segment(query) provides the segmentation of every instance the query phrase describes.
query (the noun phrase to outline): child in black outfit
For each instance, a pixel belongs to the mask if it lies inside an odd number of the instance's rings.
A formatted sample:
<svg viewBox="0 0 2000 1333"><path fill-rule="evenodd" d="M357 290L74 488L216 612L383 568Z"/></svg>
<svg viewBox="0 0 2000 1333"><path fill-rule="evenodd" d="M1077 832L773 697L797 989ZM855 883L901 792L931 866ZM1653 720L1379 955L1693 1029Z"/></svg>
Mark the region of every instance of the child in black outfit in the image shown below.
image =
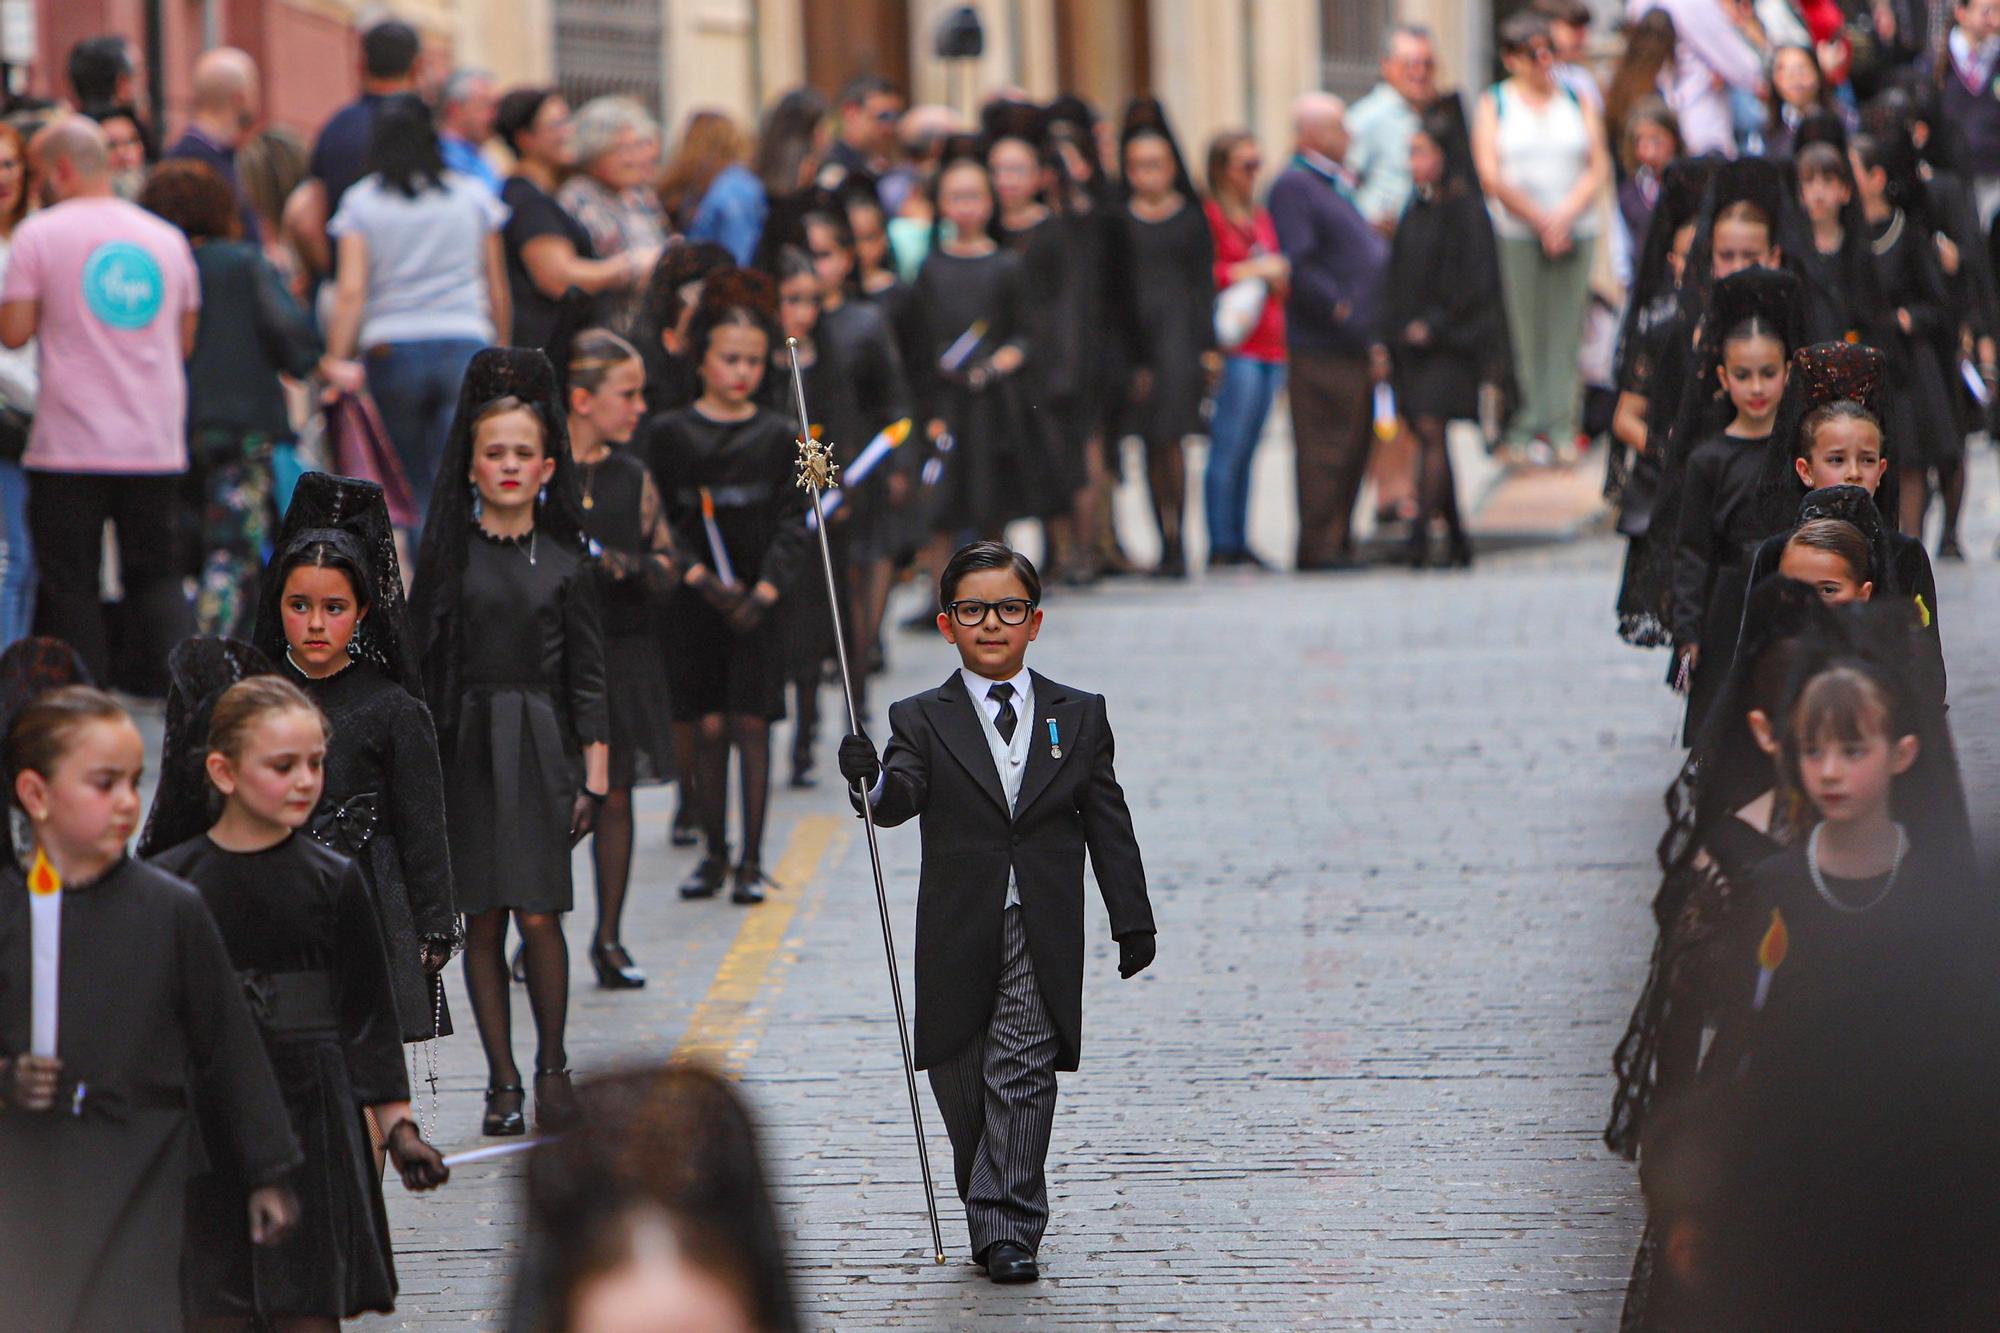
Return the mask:
<svg viewBox="0 0 2000 1333"><path fill-rule="evenodd" d="M966 1209L973 1253L995 1283L1034 1281L1039 1275L1035 1254L1049 1215L1044 1164L1054 1114L1058 1072L1078 1068L1083 958L1083 864L1087 849L1120 949L1119 975L1129 979L1154 958L1155 928L1130 814L1113 769L1114 745L1103 697L1065 687L1024 668L1025 653L1042 625L1040 577L1031 562L1001 543L980 541L957 551L940 578L939 629L963 663L939 688L892 705L890 745L880 761L866 736L848 736L840 750L841 775L870 802L883 828L920 817L924 854L917 915L915 1064L927 1069L952 1142L957 1188Z"/></svg>
<svg viewBox="0 0 2000 1333"><path fill-rule="evenodd" d="M708 853L679 891L685 899L711 897L730 879L732 901L751 905L764 897L761 854L770 783L769 726L785 712L779 622L771 613L786 594L806 554L805 495L794 484L794 425L755 401L776 339L770 280L748 270L730 270L708 278L688 335L703 390L694 404L656 419L650 426L645 451L686 566L683 582L664 611L674 725L697 732L694 790ZM731 871L726 833L728 760L732 745L739 757L744 812L742 856Z"/></svg>

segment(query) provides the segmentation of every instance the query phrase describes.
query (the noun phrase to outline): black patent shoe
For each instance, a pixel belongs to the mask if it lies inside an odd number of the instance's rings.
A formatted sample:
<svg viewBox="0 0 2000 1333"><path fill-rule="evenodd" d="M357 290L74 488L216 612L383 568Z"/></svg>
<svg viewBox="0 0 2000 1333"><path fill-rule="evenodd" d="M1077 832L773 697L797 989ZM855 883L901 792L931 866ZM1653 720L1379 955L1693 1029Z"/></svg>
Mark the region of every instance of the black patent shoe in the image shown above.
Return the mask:
<svg viewBox="0 0 2000 1333"><path fill-rule="evenodd" d="M565 1069L554 1071L537 1071L534 1080L536 1129L539 1134L554 1134L563 1132L574 1124L577 1118L577 1105L569 1071Z"/></svg>
<svg viewBox="0 0 2000 1333"><path fill-rule="evenodd" d="M1965 558L1963 551L1955 534L1946 534L1941 540L1937 552L1937 556L1940 561L1963 562Z"/></svg>
<svg viewBox="0 0 2000 1333"><path fill-rule="evenodd" d="M647 979L644 972L635 964L622 944L618 943L607 945L593 943L589 954L600 988L614 990L644 988Z"/></svg>
<svg viewBox="0 0 2000 1333"><path fill-rule="evenodd" d="M524 1090L518 1083L499 1087L489 1087L485 1094L485 1111L482 1123L482 1134L491 1137L522 1136L526 1130L525 1118L522 1109Z"/></svg>
<svg viewBox="0 0 2000 1333"><path fill-rule="evenodd" d="M990 1280L997 1284L1016 1284L1038 1281L1039 1271L1036 1256L1017 1242L1002 1240L988 1247L983 1261Z"/></svg>
<svg viewBox="0 0 2000 1333"><path fill-rule="evenodd" d="M677 848L685 848L699 845L701 835L692 810L684 803L677 811L676 816L671 827L670 846Z"/></svg>
<svg viewBox="0 0 2000 1333"><path fill-rule="evenodd" d="M511 960L510 969L511 980L516 984L523 985L527 982L527 974L525 960L525 942L517 944Z"/></svg>
<svg viewBox="0 0 2000 1333"><path fill-rule="evenodd" d="M765 901L764 885L773 883L765 877L757 864L745 863L736 867L732 875L731 902L743 905L753 905Z"/></svg>
<svg viewBox="0 0 2000 1333"><path fill-rule="evenodd" d="M725 857L710 854L702 860L679 889L680 896L687 900L705 899L715 896L720 890L728 876L728 867Z"/></svg>

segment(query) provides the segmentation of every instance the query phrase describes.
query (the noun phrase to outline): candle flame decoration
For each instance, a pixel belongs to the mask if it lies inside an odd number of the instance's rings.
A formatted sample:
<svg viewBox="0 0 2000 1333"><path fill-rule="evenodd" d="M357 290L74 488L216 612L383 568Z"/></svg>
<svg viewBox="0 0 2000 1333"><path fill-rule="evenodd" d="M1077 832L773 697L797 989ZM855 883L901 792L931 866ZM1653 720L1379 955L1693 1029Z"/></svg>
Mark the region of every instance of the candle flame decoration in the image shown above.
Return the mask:
<svg viewBox="0 0 2000 1333"><path fill-rule="evenodd" d="M1930 628L1932 623L1932 614L1923 596L1919 593L1914 595L1913 599L1919 615L1920 627L1926 629Z"/></svg>
<svg viewBox="0 0 2000 1333"><path fill-rule="evenodd" d="M1776 971L1784 962L1789 952L1789 932L1780 911L1773 908L1770 923L1758 949L1759 974L1753 1001L1753 1011L1761 1011L1767 1001L1771 983Z"/></svg>
<svg viewBox="0 0 2000 1333"><path fill-rule="evenodd" d="M37 848L27 879L30 892L38 897L52 895L61 891L62 883L60 876L41 849Z"/></svg>

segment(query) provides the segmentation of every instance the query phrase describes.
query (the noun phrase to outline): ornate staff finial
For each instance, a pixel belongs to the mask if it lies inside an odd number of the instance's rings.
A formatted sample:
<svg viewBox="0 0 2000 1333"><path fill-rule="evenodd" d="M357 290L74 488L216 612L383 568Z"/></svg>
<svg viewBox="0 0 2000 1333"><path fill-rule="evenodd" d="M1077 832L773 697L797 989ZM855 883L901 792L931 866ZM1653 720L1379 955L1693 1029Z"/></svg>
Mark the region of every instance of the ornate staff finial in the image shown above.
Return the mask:
<svg viewBox="0 0 2000 1333"><path fill-rule="evenodd" d="M833 462L830 444L806 436L798 441L797 472L796 484L801 488L823 491L838 486L839 465Z"/></svg>

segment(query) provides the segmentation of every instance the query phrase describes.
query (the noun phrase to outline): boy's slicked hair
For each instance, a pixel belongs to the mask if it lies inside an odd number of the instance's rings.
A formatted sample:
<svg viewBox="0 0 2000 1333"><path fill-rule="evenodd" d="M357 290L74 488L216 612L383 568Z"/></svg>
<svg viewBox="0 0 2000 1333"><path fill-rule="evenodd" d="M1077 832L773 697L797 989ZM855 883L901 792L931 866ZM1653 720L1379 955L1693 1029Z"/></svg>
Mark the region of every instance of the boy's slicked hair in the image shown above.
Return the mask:
<svg viewBox="0 0 2000 1333"><path fill-rule="evenodd" d="M944 611L955 598L960 583L967 574L990 569L1007 569L1012 571L1027 590L1032 603L1039 605L1042 597L1042 582L1034 563L1010 546L1000 541L977 541L958 548L946 565L939 579L939 610Z"/></svg>

